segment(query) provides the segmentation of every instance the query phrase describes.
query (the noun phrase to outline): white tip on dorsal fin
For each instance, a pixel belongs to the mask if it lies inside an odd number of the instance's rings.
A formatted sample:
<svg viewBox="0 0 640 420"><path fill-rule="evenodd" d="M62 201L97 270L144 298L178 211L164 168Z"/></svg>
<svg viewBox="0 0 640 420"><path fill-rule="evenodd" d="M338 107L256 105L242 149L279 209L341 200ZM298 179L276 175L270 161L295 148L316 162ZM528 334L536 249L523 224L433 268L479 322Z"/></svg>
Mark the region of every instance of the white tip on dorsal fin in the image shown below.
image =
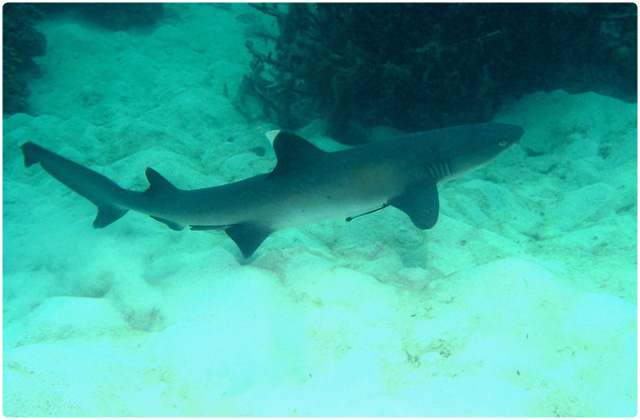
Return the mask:
<svg viewBox="0 0 640 420"><path fill-rule="evenodd" d="M275 139L280 132L282 130L271 130L273 131L266 132L265 135L271 144L272 146Z"/></svg>

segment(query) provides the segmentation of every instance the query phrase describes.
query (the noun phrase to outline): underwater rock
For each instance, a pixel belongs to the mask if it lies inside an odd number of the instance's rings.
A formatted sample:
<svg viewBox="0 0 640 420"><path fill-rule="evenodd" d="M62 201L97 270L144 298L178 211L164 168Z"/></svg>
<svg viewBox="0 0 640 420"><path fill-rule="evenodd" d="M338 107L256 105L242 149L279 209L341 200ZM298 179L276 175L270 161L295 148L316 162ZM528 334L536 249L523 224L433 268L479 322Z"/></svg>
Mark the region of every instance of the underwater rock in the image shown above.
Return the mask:
<svg viewBox="0 0 640 420"><path fill-rule="evenodd" d="M3 6L3 115L12 114L28 111L28 99L30 92L28 85L29 80L40 75L40 70L32 57L43 56L46 51L46 40L44 35L34 27L35 23L43 18L35 6L26 4L8 3Z"/></svg>
<svg viewBox="0 0 640 420"><path fill-rule="evenodd" d="M96 340L101 337L113 338L127 333L127 328L121 316L108 299L76 297L52 297L47 299L34 310L28 320L27 334L19 340L20 345L71 339Z"/></svg>
<svg viewBox="0 0 640 420"><path fill-rule="evenodd" d="M547 218L549 223L544 227L550 236L561 235L582 223L592 221L596 223L601 219L614 213L615 209L612 205L616 196L616 189L605 183L599 182L564 194L563 199L553 207Z"/></svg>

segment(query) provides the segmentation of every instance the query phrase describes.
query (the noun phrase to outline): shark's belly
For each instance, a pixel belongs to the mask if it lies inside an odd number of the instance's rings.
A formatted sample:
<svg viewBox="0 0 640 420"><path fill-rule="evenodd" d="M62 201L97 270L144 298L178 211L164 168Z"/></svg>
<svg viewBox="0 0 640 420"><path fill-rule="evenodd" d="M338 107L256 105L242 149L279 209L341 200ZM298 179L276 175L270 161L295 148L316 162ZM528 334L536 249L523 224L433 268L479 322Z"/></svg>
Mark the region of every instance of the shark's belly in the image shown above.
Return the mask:
<svg viewBox="0 0 640 420"><path fill-rule="evenodd" d="M329 178L328 182L305 187L303 183L298 188L290 186L273 191L265 201L265 206L258 212L262 215L268 212L269 225L275 230L312 223L352 216L378 208L387 202L391 198L401 193L404 187L405 180L394 173L380 171L378 167L376 171L364 169L333 179Z"/></svg>
<svg viewBox="0 0 640 420"><path fill-rule="evenodd" d="M295 205L283 206L270 206L270 220L268 224L275 230L302 225L352 216L377 208L384 204L387 199L383 196L366 199L353 199L342 201L313 197L308 199L302 198L297 200Z"/></svg>
<svg viewBox="0 0 640 420"><path fill-rule="evenodd" d="M184 191L164 213L155 216L185 225L216 226L222 227L242 223L257 223L275 230L333 219L350 217L380 207L393 197L401 193L408 181L402 172L391 166L385 167L378 166L366 166L328 173L322 177L310 176L271 178L260 176L248 179L237 183L201 190Z"/></svg>

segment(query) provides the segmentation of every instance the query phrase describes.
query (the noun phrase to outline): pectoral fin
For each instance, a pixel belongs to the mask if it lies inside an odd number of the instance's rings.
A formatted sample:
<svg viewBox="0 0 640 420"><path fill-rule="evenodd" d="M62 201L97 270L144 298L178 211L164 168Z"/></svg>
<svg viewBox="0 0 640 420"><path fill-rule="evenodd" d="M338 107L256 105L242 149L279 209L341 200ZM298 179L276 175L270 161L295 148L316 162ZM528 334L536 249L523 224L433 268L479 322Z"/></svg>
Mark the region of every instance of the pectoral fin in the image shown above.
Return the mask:
<svg viewBox="0 0 640 420"><path fill-rule="evenodd" d="M415 226L421 229L430 229L436 224L439 212L439 202L437 189L435 181L431 179L428 179L408 185L402 194L389 200L388 204L395 207L404 212L410 217Z"/></svg>

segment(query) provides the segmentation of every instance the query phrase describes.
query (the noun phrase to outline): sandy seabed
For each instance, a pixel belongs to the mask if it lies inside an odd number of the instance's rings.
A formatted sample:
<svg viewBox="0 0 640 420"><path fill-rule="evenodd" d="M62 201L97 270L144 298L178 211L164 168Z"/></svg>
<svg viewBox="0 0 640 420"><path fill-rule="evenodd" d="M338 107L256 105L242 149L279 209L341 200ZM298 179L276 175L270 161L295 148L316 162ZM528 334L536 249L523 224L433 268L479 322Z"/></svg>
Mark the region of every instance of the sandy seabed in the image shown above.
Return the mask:
<svg viewBox="0 0 640 420"><path fill-rule="evenodd" d="M533 93L507 105L495 120L524 126L523 140L487 167L440 186L441 216L434 230L418 231L404 214L392 208L346 223L341 219L278 232L268 238L250 264L241 264L237 247L223 233L175 232L147 217L133 212L104 230L91 229L95 208L37 167L24 168L18 145L30 140L88 166L130 189L146 190L145 167L152 166L181 188L200 188L238 180L272 169L276 160L263 134L274 126L243 119L223 93L236 91L251 58L243 44L257 28L275 31L272 21L245 5L233 4L229 10L208 5L167 5L167 15L152 33L110 32L78 22L59 20L39 24L48 39L48 54L39 60L44 76L33 83L30 103L36 117L20 114L5 118L3 128L3 275L3 414L16 416L633 416L637 408L637 221L637 106L592 93L570 95L562 91ZM322 135L323 121L316 121L298 132L321 147L333 147Z"/></svg>

